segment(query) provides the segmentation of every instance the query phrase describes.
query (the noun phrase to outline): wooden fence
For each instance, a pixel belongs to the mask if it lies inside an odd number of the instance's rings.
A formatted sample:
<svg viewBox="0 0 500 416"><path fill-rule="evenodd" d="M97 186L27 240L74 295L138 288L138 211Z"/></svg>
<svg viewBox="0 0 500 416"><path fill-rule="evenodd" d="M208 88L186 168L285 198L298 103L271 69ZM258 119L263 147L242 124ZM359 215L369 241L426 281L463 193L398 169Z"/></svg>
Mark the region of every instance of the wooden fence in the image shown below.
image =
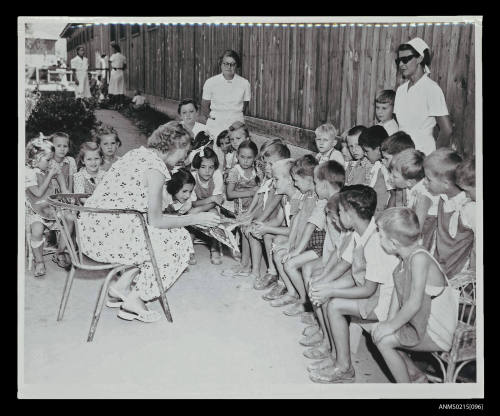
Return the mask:
<svg viewBox="0 0 500 416"><path fill-rule="evenodd" d="M432 51L431 76L443 90L454 127L453 141L459 150L467 154L474 153L475 131L475 104L474 24L376 25L322 25L310 27L306 25L180 25L162 24L158 25L142 25L133 32L130 24L114 32L127 59L126 84L129 90L140 89L148 95L174 100L190 97L201 100L203 83L210 77L220 72L216 62L224 49L235 49L242 58L241 75L250 81L252 93L248 114L251 127L261 132L283 137L293 144L311 148L312 130L322 123L331 122L342 131L356 124L370 125L374 123L374 99L376 92L382 89L395 89L402 81L394 62L397 47L417 35L427 42ZM107 52L112 34L112 25L104 26L104 42L98 38L102 30L99 25L94 28L94 39L88 39L88 47L93 51L102 44ZM77 36L80 31L90 29L77 29L71 36ZM70 50L70 58L76 53Z"/></svg>

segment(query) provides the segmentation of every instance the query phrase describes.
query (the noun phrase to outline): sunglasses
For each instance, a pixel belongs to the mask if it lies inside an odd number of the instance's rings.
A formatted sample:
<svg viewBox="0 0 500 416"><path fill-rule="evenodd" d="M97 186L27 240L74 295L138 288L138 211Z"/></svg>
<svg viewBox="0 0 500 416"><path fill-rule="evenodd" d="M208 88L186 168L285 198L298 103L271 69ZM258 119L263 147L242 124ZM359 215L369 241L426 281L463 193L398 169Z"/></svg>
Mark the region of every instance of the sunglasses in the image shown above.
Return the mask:
<svg viewBox="0 0 500 416"><path fill-rule="evenodd" d="M399 57L396 59L395 60L396 65L399 66L400 62L404 63L402 64L406 64L409 62L414 58L417 57L414 55L407 55L409 56Z"/></svg>
<svg viewBox="0 0 500 416"><path fill-rule="evenodd" d="M225 67L236 67L236 63L221 62L223 63L221 64Z"/></svg>

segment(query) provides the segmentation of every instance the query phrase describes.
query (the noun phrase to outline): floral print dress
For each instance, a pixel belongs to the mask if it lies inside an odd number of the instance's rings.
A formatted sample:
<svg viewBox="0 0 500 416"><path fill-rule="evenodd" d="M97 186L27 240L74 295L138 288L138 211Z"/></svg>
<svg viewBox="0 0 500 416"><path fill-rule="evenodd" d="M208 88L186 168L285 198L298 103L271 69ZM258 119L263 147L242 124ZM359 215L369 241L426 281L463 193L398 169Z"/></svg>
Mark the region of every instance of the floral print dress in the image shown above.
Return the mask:
<svg viewBox="0 0 500 416"><path fill-rule="evenodd" d="M129 214L96 214L83 212L78 220L81 232L81 247L84 254L97 261L135 265L141 269L134 281L135 285L134 289L139 291L142 300L147 301L157 298L160 294L155 279L154 272L139 219ZM85 207L97 207L107 209L133 209L144 213L147 220L148 191L144 180L145 172L150 169L158 170L164 175L167 182L171 177L165 164L153 149L141 147L130 151L117 161L113 165L85 203ZM190 253L194 252L191 239L187 230L183 228L160 229L148 225L148 229L158 267L165 290L173 284L187 267Z"/></svg>

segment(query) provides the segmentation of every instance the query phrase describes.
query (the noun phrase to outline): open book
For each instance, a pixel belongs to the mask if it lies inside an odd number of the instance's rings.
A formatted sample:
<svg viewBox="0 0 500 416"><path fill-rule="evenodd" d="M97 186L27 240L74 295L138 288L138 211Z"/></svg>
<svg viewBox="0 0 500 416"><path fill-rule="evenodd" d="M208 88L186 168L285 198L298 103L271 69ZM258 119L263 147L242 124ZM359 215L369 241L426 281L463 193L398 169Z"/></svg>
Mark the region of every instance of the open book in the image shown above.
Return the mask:
<svg viewBox="0 0 500 416"><path fill-rule="evenodd" d="M213 227L191 226L190 227L201 232L205 235L213 238L230 248L234 252L239 253L240 251L239 246L233 231L234 230L241 225L246 224L246 222L238 221L234 213L220 205L216 204L221 218L221 222L217 226Z"/></svg>

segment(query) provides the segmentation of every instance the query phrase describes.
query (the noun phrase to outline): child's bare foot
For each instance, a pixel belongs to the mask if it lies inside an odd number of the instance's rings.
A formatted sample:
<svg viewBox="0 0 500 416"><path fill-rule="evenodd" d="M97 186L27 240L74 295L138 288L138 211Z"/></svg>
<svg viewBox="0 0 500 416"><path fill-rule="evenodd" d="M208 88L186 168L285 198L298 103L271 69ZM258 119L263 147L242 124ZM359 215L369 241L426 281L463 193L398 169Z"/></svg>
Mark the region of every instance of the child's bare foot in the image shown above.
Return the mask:
<svg viewBox="0 0 500 416"><path fill-rule="evenodd" d="M287 309L283 311L283 315L284 314L288 316L295 316L299 315L304 312L305 312L306 308L305 309L305 304L300 302L297 302L297 303L290 305Z"/></svg>
<svg viewBox="0 0 500 416"><path fill-rule="evenodd" d="M311 336L320 330L319 324L315 323L312 325L308 326L303 330L302 334L307 337Z"/></svg>
<svg viewBox="0 0 500 416"><path fill-rule="evenodd" d="M273 300L270 302L271 306L275 307L279 307L288 305L294 303L298 302L298 297L294 295L288 293L286 294L280 298Z"/></svg>

